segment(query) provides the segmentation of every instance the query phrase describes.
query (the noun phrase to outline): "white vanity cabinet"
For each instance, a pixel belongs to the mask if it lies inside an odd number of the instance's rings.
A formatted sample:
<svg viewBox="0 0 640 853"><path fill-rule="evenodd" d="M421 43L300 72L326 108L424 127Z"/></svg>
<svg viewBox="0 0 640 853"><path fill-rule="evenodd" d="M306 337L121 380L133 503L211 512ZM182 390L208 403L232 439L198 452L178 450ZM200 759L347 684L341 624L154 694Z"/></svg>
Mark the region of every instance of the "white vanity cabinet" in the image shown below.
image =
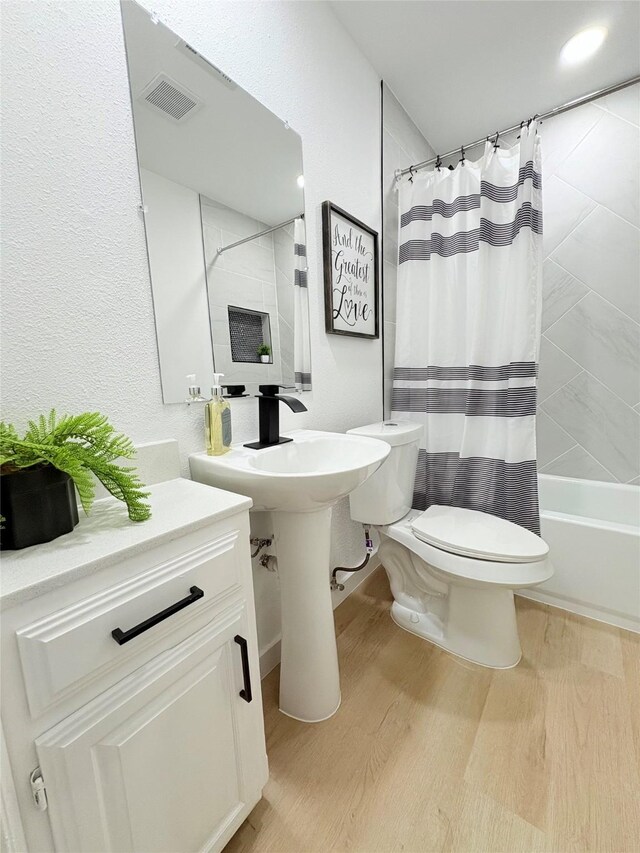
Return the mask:
<svg viewBox="0 0 640 853"><path fill-rule="evenodd" d="M145 525L121 525L108 537L108 519L98 531L94 520L54 543L32 549L29 563L20 551L8 558L9 588L3 587L3 670L2 725L14 790L3 776L3 802L17 802L17 815L6 814L5 844L9 850L139 853L220 850L259 800L267 772L249 548L248 499L182 480L152 487L153 519ZM18 563L32 573L34 558L49 576L20 587ZM80 560L87 546L92 552L91 572ZM183 506L176 519L175 500L186 500L193 512ZM66 571L53 572L49 560L68 567ZM139 539L121 548L127 537Z"/></svg>

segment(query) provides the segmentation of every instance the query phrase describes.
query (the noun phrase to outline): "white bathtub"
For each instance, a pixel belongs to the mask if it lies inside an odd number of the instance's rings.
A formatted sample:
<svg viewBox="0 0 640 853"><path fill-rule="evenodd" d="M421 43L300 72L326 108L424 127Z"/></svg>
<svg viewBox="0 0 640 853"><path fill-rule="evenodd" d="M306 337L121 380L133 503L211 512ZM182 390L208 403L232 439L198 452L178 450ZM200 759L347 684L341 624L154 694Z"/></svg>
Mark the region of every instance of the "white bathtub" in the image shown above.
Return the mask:
<svg viewBox="0 0 640 853"><path fill-rule="evenodd" d="M640 487L543 475L539 476L542 535L549 545L555 573L551 580L533 590L522 591L526 596L621 627L640 632Z"/></svg>

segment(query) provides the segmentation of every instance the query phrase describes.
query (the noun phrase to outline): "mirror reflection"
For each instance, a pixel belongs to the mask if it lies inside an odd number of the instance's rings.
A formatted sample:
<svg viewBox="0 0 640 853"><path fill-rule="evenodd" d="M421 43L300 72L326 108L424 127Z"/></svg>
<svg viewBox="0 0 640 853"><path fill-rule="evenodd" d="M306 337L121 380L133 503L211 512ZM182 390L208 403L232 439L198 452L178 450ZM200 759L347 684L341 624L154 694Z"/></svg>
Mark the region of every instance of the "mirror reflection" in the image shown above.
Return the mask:
<svg viewBox="0 0 640 853"><path fill-rule="evenodd" d="M188 376L194 374L206 397L215 372L224 374L222 382L230 396L252 392L257 384L278 384L303 391L311 389L311 376L302 151L301 139L296 133L192 47L135 3L127 0L122 7L157 336L164 403L183 402L187 396Z"/></svg>

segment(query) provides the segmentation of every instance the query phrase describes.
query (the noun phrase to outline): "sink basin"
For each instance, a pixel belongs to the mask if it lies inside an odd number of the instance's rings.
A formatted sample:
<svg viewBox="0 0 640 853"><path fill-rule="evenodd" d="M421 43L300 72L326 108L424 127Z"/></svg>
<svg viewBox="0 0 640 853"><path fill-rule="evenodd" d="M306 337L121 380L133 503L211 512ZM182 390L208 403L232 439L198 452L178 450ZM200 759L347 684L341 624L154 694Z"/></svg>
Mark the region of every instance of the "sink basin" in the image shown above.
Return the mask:
<svg viewBox="0 0 640 853"><path fill-rule="evenodd" d="M326 719L336 712L340 704L340 681L330 585L331 508L334 503L350 493L376 471L390 452L389 444L368 437L298 429L288 434L294 441L258 451L238 445L222 456L214 457L201 453L190 456L191 475L194 480L251 497L254 503L253 509L271 512L275 551L280 582L282 635L281 648L280 711L303 722L316 722Z"/></svg>
<svg viewBox="0 0 640 853"><path fill-rule="evenodd" d="M306 430L291 432L292 442L261 450L237 446L223 456L211 457L204 453L196 454L190 457L192 478L201 482L252 497L255 510L312 511L329 506L347 495L374 473L391 450L389 445L378 440L364 437Z"/></svg>

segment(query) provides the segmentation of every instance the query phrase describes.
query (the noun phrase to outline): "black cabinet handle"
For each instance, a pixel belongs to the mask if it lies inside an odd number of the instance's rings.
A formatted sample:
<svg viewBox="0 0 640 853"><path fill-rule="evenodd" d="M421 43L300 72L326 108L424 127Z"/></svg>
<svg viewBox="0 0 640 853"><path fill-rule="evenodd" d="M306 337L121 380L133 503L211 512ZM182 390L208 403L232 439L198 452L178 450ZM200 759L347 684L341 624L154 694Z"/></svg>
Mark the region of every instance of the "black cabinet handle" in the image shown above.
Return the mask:
<svg viewBox="0 0 640 853"><path fill-rule="evenodd" d="M235 642L239 644L241 649L242 669L243 673L244 689L240 690L239 693L240 697L249 703L252 701L252 694L247 641L241 635L236 635L234 638Z"/></svg>
<svg viewBox="0 0 640 853"><path fill-rule="evenodd" d="M123 631L119 628L115 629L110 633L119 645L123 645L152 627L186 607L204 596L203 590L193 585L190 589L190 595L135 626L127 631Z"/></svg>

